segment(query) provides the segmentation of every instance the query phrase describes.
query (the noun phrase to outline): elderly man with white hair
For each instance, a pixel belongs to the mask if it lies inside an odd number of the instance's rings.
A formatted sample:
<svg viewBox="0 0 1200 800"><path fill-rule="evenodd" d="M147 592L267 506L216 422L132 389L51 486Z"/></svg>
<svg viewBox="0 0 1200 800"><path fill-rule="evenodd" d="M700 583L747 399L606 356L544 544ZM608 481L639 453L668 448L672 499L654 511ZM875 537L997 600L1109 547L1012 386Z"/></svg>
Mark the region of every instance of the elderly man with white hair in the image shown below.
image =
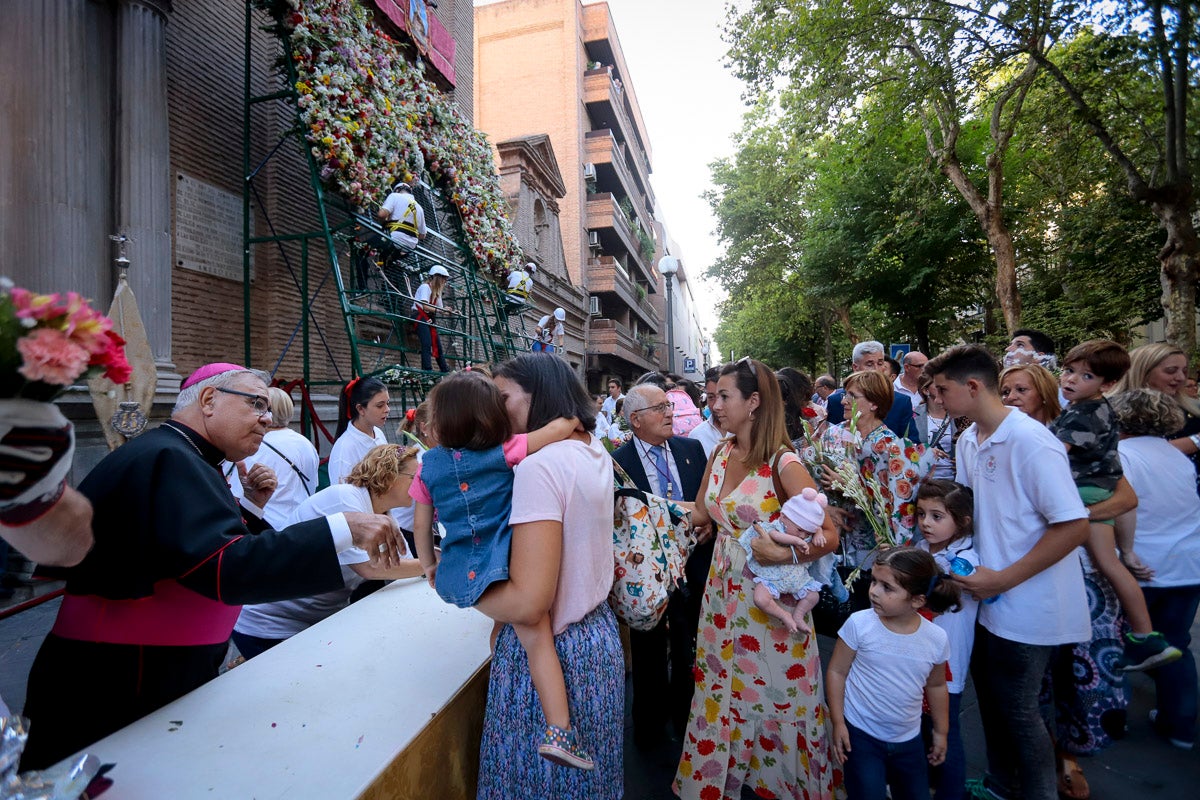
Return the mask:
<svg viewBox="0 0 1200 800"><path fill-rule="evenodd" d="M914 423L914 411L912 403L908 397L901 393L894 393L892 406L883 422L893 433L915 443L922 443L922 436L918 425ZM856 344L852 352L852 364L855 371L876 371L888 373L884 347L879 341L866 341ZM845 392L844 387L829 395L827 399L827 417L830 425L841 423L848 412L843 403Z"/></svg>
<svg viewBox="0 0 1200 800"><path fill-rule="evenodd" d="M686 587L672 594L665 616L652 631L630 631L633 699L632 714L635 746L649 751L662 744L665 724L671 719L680 738L685 733L694 685L692 671L701 602L713 551L713 542L709 540L694 549L686 565ZM623 409L633 435L628 442L613 453L613 458L627 473L640 490L691 505L698 496L707 460L701 442L673 434L673 408L664 390L653 383L639 383L626 392Z"/></svg>
<svg viewBox="0 0 1200 800"><path fill-rule="evenodd" d="M91 471L78 488L92 502L94 547L78 565L66 571L66 592L55 623L37 655L30 676L25 714L32 722L22 768L44 768L178 698L218 675L241 604L305 597L343 586L340 564L366 560L385 569L399 565L403 551L397 526L389 516L361 513L338 514L272 531L261 517L277 483L271 470L260 464L248 469L242 460L258 451L271 417L266 384L260 374L234 364L217 363L201 367L184 382L171 419L112 452ZM224 458L236 463L245 496L240 506L231 494L219 467Z"/></svg>

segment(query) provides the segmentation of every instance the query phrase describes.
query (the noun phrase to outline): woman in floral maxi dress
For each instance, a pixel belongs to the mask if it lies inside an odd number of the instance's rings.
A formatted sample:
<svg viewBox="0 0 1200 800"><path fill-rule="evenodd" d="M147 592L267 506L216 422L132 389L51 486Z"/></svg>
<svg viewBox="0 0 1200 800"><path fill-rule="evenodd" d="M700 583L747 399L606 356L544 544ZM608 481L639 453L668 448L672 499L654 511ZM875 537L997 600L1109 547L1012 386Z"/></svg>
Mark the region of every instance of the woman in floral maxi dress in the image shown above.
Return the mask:
<svg viewBox="0 0 1200 800"><path fill-rule="evenodd" d="M767 366L747 358L722 369L713 412L735 439L718 447L701 488L694 519L698 525L712 519L718 538L706 588L697 640L696 687L681 761L673 788L683 800L740 800L744 787L760 797L826 800L840 792L841 772L831 762L820 660L814 636L793 635L754 606L752 577L745 567L745 555L736 538L757 520L776 520L781 512L772 477L773 463L788 497L815 483L789 448L778 384ZM791 562L794 553L761 536L755 540L755 557L763 563ZM836 528L826 519L826 548L814 548L803 560L814 559L838 546ZM795 602L785 595L780 603Z"/></svg>

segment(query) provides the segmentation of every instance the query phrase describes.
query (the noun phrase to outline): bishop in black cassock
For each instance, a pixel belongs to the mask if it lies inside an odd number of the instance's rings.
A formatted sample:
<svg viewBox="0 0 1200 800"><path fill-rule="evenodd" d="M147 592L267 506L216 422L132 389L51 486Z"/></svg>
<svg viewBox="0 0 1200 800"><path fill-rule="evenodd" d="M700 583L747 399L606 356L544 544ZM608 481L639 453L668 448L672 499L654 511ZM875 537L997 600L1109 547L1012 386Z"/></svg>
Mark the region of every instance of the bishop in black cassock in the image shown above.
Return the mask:
<svg viewBox="0 0 1200 800"><path fill-rule="evenodd" d="M217 677L241 605L297 598L342 587L338 552L357 544L387 567L399 553L394 524L384 515L337 515L270 531L256 508L243 509L231 494L218 465L226 458L236 461L255 452L265 432L266 385L258 375L233 364L204 366L184 383L173 419L124 445L101 461L79 486L94 506L94 548L79 565L67 571L66 595L53 628L38 653L30 675L25 713L32 723L21 769L43 769ZM247 499L270 497L274 478L268 470L250 474Z"/></svg>

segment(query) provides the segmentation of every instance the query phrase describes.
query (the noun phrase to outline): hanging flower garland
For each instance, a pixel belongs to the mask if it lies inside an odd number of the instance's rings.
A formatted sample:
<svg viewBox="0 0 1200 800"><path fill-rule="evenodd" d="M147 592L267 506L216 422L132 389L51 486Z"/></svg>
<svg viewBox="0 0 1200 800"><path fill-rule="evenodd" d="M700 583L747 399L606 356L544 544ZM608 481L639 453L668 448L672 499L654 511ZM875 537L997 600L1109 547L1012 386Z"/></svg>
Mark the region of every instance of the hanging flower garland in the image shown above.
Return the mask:
<svg viewBox="0 0 1200 800"><path fill-rule="evenodd" d="M485 136L464 120L454 103L425 77L423 64L408 61L403 47L375 25L370 12L355 0L263 0L261 4L275 16L284 35L290 36L301 118L322 178L355 206L366 207L383 199L396 179L411 181L426 171L459 213L466 244L478 265L501 280L525 260L509 223L491 148Z"/></svg>

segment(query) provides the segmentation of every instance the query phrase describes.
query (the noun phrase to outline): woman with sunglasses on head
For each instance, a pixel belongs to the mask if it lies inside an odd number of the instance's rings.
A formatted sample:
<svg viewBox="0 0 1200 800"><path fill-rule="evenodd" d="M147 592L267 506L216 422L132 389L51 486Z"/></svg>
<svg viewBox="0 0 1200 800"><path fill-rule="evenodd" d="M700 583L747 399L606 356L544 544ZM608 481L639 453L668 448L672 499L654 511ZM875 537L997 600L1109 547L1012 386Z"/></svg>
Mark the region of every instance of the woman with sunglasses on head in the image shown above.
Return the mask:
<svg viewBox="0 0 1200 800"><path fill-rule="evenodd" d="M390 398L386 387L379 378L354 378L346 384L339 396L339 417L335 441L328 460L328 472L331 485L342 483L352 470L373 447L389 443L382 429L386 423L390 410Z"/></svg>
<svg viewBox="0 0 1200 800"><path fill-rule="evenodd" d="M367 580L387 580L412 577L424 574L419 561L409 558L390 568L372 567L365 552L353 548L341 556L344 588L304 598L243 606L233 631L232 638L240 653L249 659L346 607L354 589ZM386 444L372 449L351 472L344 483L327 487L300 503L287 523L293 524L344 512L384 514L395 508L410 505L409 489L417 466L417 448Z"/></svg>
<svg viewBox="0 0 1200 800"><path fill-rule="evenodd" d="M717 538L705 593L697 639L696 686L683 754L673 787L681 798L740 797L743 788L778 797L832 798L836 785L827 737L823 685L815 637L797 638L754 606L754 583L737 537L757 522L778 520L783 501L817 485L793 452L787 435L778 380L765 364L746 358L721 369L711 408L729 437L717 445L704 475L692 519L697 528L713 522ZM827 516L822 529L827 543L801 554L761 536L753 540L754 556L762 564L812 562L837 547L839 534ZM781 605L796 601L783 595Z"/></svg>

